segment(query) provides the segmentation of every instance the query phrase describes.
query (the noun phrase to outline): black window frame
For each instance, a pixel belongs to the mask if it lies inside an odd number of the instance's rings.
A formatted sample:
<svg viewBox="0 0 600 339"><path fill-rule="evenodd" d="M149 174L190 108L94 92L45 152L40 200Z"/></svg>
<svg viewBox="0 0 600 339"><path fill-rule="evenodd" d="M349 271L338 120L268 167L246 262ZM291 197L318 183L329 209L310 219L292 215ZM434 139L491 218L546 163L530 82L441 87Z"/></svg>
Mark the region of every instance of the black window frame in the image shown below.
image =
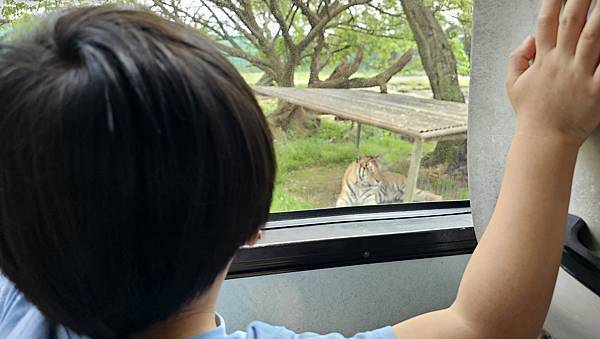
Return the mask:
<svg viewBox="0 0 600 339"><path fill-rule="evenodd" d="M229 279L356 265L468 254L472 253L477 243L472 221L469 200L350 207L296 211L271 214L268 222L263 231L264 237L256 246L241 248L234 260L228 274Z"/></svg>

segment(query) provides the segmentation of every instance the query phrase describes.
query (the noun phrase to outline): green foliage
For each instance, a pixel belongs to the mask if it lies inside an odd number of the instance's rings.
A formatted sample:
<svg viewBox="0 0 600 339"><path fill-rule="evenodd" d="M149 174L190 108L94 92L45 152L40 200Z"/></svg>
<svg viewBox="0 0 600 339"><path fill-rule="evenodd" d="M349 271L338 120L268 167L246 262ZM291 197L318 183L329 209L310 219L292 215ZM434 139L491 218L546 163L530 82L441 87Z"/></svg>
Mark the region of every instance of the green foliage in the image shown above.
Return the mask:
<svg viewBox="0 0 600 339"><path fill-rule="evenodd" d="M63 8L75 7L87 5L112 4L137 4L137 0L40 0L34 1L12 0L4 0L4 4L0 9L0 18L4 20L0 27L0 40L18 36L19 34L27 32L35 26L38 16Z"/></svg>
<svg viewBox="0 0 600 339"><path fill-rule="evenodd" d="M34 15L39 12L39 8L33 3L14 0L5 0L3 7L0 10L0 18L1 18L7 21L0 28L0 39L9 38L13 33L16 27L25 29L30 26Z"/></svg>
<svg viewBox="0 0 600 339"><path fill-rule="evenodd" d="M402 13L401 2L396 0L380 0L370 6L365 5L355 6L340 15L338 20L325 31L325 42L328 49L336 51L331 58L328 66L323 72L322 78L341 62L353 60L359 48L363 48L366 56L360 71L374 75L387 67L404 52L417 49L409 27ZM468 52L472 19L472 0L424 0L436 14L442 26L448 33L458 63L459 73L465 75L469 73L469 59ZM10 23L0 26L0 39L12 30L12 26L25 26L31 21L29 17L63 7L78 6L93 3L128 3L151 4L145 0L45 0L33 1L5 0L0 12L0 16ZM299 41L306 36L310 26L306 17L298 12L293 18L290 33L295 41ZM265 1L250 0L258 22L275 22ZM260 51L240 32L236 32L233 39L248 54L263 57ZM260 72L256 67L246 60L239 58L230 58L231 62L242 72ZM423 71L416 52L414 60L403 70L402 74L415 74ZM283 38L279 37L275 39L275 49L284 62L288 53ZM307 71L310 64L311 57L305 57L296 69L301 72ZM290 8L292 0L279 0L280 8L285 9ZM195 24L197 28L210 35L212 31L207 27ZM324 50L321 56L323 59L328 50ZM220 42L227 44L222 39L217 38ZM314 47L314 43L307 51Z"/></svg>
<svg viewBox="0 0 600 339"><path fill-rule="evenodd" d="M473 7L472 0L425 0L425 3L431 8L439 22L441 27L447 32L449 41L451 45L453 53L457 62L458 73L461 75L470 75L470 45L472 26L472 19Z"/></svg>
<svg viewBox="0 0 600 339"><path fill-rule="evenodd" d="M33 1L15 0L3 0L4 4L0 9L0 17L10 22L12 22L24 16L34 14L42 14L56 9L89 5L114 4L136 4L140 2L133 0L37 0Z"/></svg>
<svg viewBox="0 0 600 339"><path fill-rule="evenodd" d="M464 42L459 38L455 32L450 32L450 41L452 48L454 54L457 62L457 70L459 75L464 75L466 76L470 74L470 59L465 50Z"/></svg>
<svg viewBox="0 0 600 339"><path fill-rule="evenodd" d="M337 54L331 60L331 65L336 65L343 61L353 59L359 47L364 49L366 57L362 66L362 71L375 70L380 71L388 67L406 51L416 49L416 44L413 39L408 23L401 17L382 13L382 11L398 12L397 1L385 1L380 4L380 10L367 6L356 6L352 10L342 14L340 20L342 22L350 22L330 29L330 33L327 38L327 43L338 48L348 46L348 48Z"/></svg>
<svg viewBox="0 0 600 339"><path fill-rule="evenodd" d="M35 11L36 7L34 3L15 0L4 0L4 4L0 10L0 17L7 21L11 22L23 16L23 15L31 13Z"/></svg>

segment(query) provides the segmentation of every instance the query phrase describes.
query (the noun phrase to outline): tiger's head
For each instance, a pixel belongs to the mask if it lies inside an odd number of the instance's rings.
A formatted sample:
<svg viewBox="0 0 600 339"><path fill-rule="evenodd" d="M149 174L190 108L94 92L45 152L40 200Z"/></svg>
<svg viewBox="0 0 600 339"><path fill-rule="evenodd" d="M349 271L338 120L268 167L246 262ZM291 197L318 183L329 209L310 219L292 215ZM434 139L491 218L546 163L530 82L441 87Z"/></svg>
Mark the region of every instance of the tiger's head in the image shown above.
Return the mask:
<svg viewBox="0 0 600 339"><path fill-rule="evenodd" d="M363 156L358 158L355 162L355 183L362 186L367 187L379 186L382 181L383 181L383 177L380 166L380 163L377 157L371 156Z"/></svg>

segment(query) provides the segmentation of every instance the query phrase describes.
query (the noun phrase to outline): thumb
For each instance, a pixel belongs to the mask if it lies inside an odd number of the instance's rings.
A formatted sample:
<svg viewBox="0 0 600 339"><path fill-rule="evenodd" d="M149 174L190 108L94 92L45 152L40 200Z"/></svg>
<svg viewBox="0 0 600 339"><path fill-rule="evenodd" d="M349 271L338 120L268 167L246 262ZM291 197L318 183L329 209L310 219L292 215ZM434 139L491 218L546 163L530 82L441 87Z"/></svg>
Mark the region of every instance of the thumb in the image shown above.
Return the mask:
<svg viewBox="0 0 600 339"><path fill-rule="evenodd" d="M535 38L531 36L528 36L517 49L514 50L509 57L507 75L507 86L512 87L517 80L530 66L530 61L535 57L536 53L536 49Z"/></svg>

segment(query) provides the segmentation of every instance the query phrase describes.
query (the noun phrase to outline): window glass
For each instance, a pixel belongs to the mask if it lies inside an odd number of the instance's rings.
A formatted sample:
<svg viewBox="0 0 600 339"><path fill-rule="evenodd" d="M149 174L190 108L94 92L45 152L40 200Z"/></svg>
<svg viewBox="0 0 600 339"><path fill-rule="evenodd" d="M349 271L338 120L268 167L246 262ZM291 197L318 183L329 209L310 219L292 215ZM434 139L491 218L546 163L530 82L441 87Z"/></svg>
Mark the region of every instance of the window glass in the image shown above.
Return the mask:
<svg viewBox="0 0 600 339"><path fill-rule="evenodd" d="M271 125L278 161L277 182L271 211L276 212L344 206L468 199L466 159L466 119L469 82L469 55L471 34L472 0L338 0L123 0L117 1L85 0L26 1L4 0L0 17L0 40L17 25L27 25L29 16L61 7L109 3L141 5L171 20L185 24L210 36L257 92L257 97Z"/></svg>

